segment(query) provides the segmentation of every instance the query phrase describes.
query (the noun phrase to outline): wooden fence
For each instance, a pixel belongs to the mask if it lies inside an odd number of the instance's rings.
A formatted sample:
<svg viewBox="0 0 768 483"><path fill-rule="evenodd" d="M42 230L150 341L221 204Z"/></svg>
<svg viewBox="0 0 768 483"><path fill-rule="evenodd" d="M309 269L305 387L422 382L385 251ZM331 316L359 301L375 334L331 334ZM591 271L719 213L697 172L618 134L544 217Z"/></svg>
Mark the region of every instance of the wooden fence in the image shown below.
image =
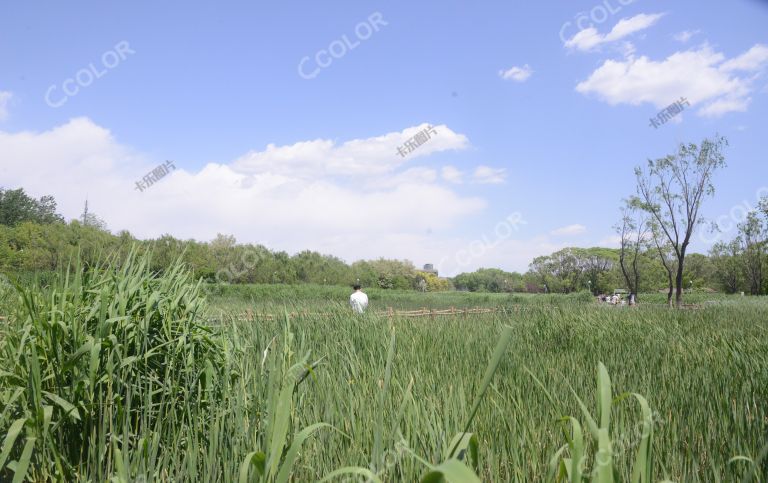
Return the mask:
<svg viewBox="0 0 768 483"><path fill-rule="evenodd" d="M457 316L476 314L515 313L520 313L526 311L559 310L559 306L554 305L516 304L503 307L489 307L460 308L452 307L445 309L433 309L423 308L415 310L396 310L391 307L384 311L372 311L366 312L383 317L424 317ZM250 310L236 315L237 320L249 320L260 319L273 320L277 317L284 317L284 314L273 314L257 312ZM326 317L337 316L342 312L317 312L302 311L298 312L289 312L288 316L292 318L300 316L305 317ZM696 310L704 308L699 304L685 304L680 309L685 310ZM644 307L652 308L666 307L666 304L643 304ZM628 308L627 309L637 310L639 306L630 307L626 306L605 306L614 309Z"/></svg>
<svg viewBox="0 0 768 483"><path fill-rule="evenodd" d="M395 310L389 306L386 311L370 311L369 313L384 317L422 317L455 316L477 314L488 314L513 312L518 313L527 309L541 310L548 306L525 305L516 304L505 307L495 307L489 308L485 307L463 308L451 307L447 309L433 309L423 308L415 310ZM278 315L249 310L236 316L237 320L247 320L260 319L273 320L277 317L284 317L283 313ZM316 312L303 311L299 312L289 312L288 316L292 318L300 316L305 317L329 317L339 315L341 312ZM684 304L681 309L696 310L704 308L702 304ZM644 304L645 306L662 307L667 304ZM0 322L7 322L7 316L0 316ZM224 313L220 311L220 317L223 319Z"/></svg>
<svg viewBox="0 0 768 483"><path fill-rule="evenodd" d="M423 308L416 310L395 310L389 306L386 311L373 311L367 312L383 317L423 317L452 316L476 314L488 314L501 312L503 308L483 308L479 307L471 308L461 308L451 307L448 309L433 309ZM260 319L273 320L277 317L284 317L283 313L278 315L273 314L256 312L249 310L236 316L238 320L247 320ZM288 315L291 318L300 316L305 317L327 317L339 315L339 312L316 312L303 311L299 312L289 312Z"/></svg>

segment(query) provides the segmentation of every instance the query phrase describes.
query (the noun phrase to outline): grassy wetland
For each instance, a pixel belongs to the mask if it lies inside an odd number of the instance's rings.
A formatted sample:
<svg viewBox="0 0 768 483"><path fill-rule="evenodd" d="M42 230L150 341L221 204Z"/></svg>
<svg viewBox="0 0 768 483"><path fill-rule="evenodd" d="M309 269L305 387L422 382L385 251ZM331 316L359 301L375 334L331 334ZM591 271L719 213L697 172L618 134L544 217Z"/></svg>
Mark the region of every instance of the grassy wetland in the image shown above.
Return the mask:
<svg viewBox="0 0 768 483"><path fill-rule="evenodd" d="M411 318L378 314L379 304L397 305L396 297L379 301L373 296L371 312L354 317L345 307L311 300L289 307L278 294L219 294L194 281L179 263L160 276L147 269L146 260L135 256L122 263L83 270L76 267L46 288L3 285L0 302L7 316L0 326L0 480L132 481L442 481L664 481L765 481L768 422L768 305L761 299L724 298L689 310L673 310L650 303L636 308L604 307L582 298L492 296L497 313ZM430 306L434 299L408 299L398 307ZM447 294L443 306L460 305L461 294ZM267 311L283 315L271 319L258 315Z"/></svg>
<svg viewBox="0 0 768 483"><path fill-rule="evenodd" d="M768 0L654 2L629 0L441 2L46 2L30 0L0 6L0 403L0 483L50 482L375 483L768 483L768 195L765 133L768 116Z"/></svg>

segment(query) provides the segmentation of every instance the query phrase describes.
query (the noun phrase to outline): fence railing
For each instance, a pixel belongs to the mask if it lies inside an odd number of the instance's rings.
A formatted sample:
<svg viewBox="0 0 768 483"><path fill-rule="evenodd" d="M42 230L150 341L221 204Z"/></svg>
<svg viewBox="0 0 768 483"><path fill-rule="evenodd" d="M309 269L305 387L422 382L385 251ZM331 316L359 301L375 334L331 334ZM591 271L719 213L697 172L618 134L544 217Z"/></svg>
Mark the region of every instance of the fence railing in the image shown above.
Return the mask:
<svg viewBox="0 0 768 483"><path fill-rule="evenodd" d="M496 307L490 308L479 307L469 308L461 308L451 307L448 309L433 309L423 308L415 310L396 310L390 306L384 311L370 311L366 313L377 315L383 317L423 317L454 316L476 314L488 314L502 312L504 309ZM248 310L247 311L236 315L238 320L246 320L261 319L272 320L277 317L284 317L284 314L274 314ZM323 312L296 311L286 313L291 318L300 316L305 317L325 317L338 316L340 312Z"/></svg>
<svg viewBox="0 0 768 483"><path fill-rule="evenodd" d="M461 308L451 307L447 309L434 309L424 308L413 310L396 310L390 307L383 311L369 311L365 313L377 315L381 317L424 317L457 316L476 314L519 313L526 311L539 311L547 309L556 309L556 306L529 304L516 304L502 307L485 307ZM249 310L236 315L237 320L248 320L259 319L272 320L286 316L282 314L273 314ZM287 313L289 317L328 317L337 316L342 312L324 312L295 311ZM687 310L696 310L704 308L701 304L684 304L680 309ZM640 305L632 306L612 306L606 305L606 307L617 309L623 308L638 309ZM642 306L650 308L663 307L667 304L642 304Z"/></svg>
<svg viewBox="0 0 768 483"><path fill-rule="evenodd" d="M399 310L389 307L384 311L371 311L367 312L383 317L429 317L469 315L473 314L518 313L526 309L541 310L544 306L515 304L504 307L485 307L461 308L451 307L447 309L434 309L424 308L413 310ZM284 314L274 314L249 310L235 315L237 320L247 320L260 319L273 320L277 317L284 317ZM326 317L337 316L341 312L322 312L294 311L288 313L289 318L299 317ZM704 308L703 304L683 304L681 308L689 310L695 310ZM667 304L642 304L647 307L663 307ZM7 316L0 316L0 322L7 322ZM224 317L224 312L220 310L220 317Z"/></svg>
<svg viewBox="0 0 768 483"><path fill-rule="evenodd" d="M513 311L518 312L522 306L514 306L505 308L493 307L456 308L452 307L446 309L435 309L423 308L415 310L396 310L390 306L384 311L370 311L366 313L377 315L383 317L425 317L454 316L478 314L490 314L508 311ZM252 320L257 319L272 320L286 316L283 314L274 314L248 310L235 315L237 320ZM294 311L286 313L290 318L301 317L330 317L339 315L340 312L321 312L299 311ZM0 316L0 321L6 321L8 317ZM223 318L225 313L221 310L219 316Z"/></svg>

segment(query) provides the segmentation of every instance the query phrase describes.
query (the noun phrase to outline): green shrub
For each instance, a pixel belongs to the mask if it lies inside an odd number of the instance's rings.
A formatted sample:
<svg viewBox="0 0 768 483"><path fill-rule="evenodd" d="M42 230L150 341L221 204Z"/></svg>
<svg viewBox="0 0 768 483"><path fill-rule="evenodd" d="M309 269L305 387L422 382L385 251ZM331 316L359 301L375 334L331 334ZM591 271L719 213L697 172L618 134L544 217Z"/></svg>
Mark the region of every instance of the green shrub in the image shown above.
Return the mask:
<svg viewBox="0 0 768 483"><path fill-rule="evenodd" d="M0 359L4 363L0 379L0 432L8 434L0 460L0 480L10 472L22 475L29 471L34 480L73 480L86 467L102 469L97 478L103 481L120 462L118 455L146 442L146 437L157 438L156 447L169 449L177 442L170 439L174 426L201 424L190 419L195 414L216 404L219 394L215 383L225 357L222 342L199 318L205 304L198 285L193 284L179 261L159 277L148 270L148 258L138 258L131 254L123 263L85 269L77 267L65 274L49 290L27 289L22 291L23 304L12 314L0 337Z"/></svg>

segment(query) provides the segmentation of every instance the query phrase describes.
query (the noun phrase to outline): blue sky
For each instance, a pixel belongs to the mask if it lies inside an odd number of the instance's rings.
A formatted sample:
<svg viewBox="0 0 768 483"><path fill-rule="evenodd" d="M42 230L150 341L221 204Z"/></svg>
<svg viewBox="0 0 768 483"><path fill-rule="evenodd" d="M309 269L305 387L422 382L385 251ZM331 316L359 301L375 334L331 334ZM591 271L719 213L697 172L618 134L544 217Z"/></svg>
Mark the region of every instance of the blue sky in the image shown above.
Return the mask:
<svg viewBox="0 0 768 483"><path fill-rule="evenodd" d="M309 247L350 260L383 256L437 264L448 275L486 265L524 271L532 257L567 246L612 245L621 199L634 192L633 166L674 151L677 142L695 142L719 132L729 138L728 167L716 177L717 195L705 203L704 215L727 226L768 182L764 143L768 105L768 1L736 0L714 9L692 1L592 0L545 2L162 2L5 3L0 9L0 187L25 186L33 195L54 194L67 217L78 216L85 198L112 230L127 229L139 237L174 236L207 240L219 233L293 252ZM649 118L683 96L691 103L681 114L654 130ZM141 193L134 183L167 159L177 169ZM438 134L403 158L395 149L431 123ZM708 249L705 236L696 238L695 250Z"/></svg>

